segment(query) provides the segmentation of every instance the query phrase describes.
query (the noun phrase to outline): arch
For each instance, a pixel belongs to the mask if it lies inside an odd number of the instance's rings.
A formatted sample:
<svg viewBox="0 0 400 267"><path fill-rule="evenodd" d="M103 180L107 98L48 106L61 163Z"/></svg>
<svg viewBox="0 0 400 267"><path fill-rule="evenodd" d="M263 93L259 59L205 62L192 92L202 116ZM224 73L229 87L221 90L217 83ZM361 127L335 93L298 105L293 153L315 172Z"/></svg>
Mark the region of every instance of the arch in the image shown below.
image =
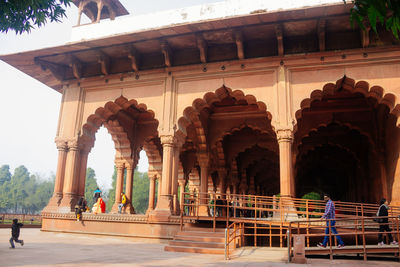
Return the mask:
<svg viewBox="0 0 400 267"><path fill-rule="evenodd" d="M337 80L335 84L331 83L328 83L323 86L322 90L318 89L311 92L310 97L303 100L300 104L300 108L295 113L296 123L294 127L294 132L297 132L298 122L302 117L304 109L310 108L311 104L315 101L321 101L324 96L334 95L337 92L343 90L356 94L357 93L362 94L366 98L371 98L375 99L378 104L382 104L388 107L389 113L395 115L398 119L396 125L398 128L400 125L400 105L396 97L393 93L385 93L385 91L382 87L378 86L374 86L370 87L369 83L366 81L361 81L355 82L355 80L345 76L338 80Z"/></svg>
<svg viewBox="0 0 400 267"><path fill-rule="evenodd" d="M115 145L116 153L116 159L122 159L129 160L133 159L136 164L138 158L138 154L140 150L140 146L134 147L129 137L129 133L124 128L118 120L117 115L120 111L126 112L125 119L129 119L129 114L132 114L132 112L145 113L149 114L149 119L158 122L155 118L153 110L147 110L147 106L144 104L138 104L136 100L129 100L123 96L119 96L115 101L109 101L102 107L97 108L93 115L88 116L86 123L82 127L81 134L81 138L87 140L93 140L88 143L88 150L90 151L94 144L95 134L103 124L111 135Z"/></svg>
<svg viewBox="0 0 400 267"><path fill-rule="evenodd" d="M272 117L271 113L267 111L267 106L262 102L256 100L255 96L251 95L245 95L241 90L237 90L233 91L229 88L224 85L218 89L214 92L209 92L204 94L203 98L198 98L193 101L191 106L184 109L183 114L177 121L178 127L178 135L186 136L186 129L189 124L193 123L199 126L202 124L199 118L199 114L205 109L210 108L214 103L224 101L222 100L228 97L231 97L237 100L237 102L249 105L257 105L258 109L262 111L266 112L267 118L271 121ZM204 128L203 126L202 135L204 132Z"/></svg>

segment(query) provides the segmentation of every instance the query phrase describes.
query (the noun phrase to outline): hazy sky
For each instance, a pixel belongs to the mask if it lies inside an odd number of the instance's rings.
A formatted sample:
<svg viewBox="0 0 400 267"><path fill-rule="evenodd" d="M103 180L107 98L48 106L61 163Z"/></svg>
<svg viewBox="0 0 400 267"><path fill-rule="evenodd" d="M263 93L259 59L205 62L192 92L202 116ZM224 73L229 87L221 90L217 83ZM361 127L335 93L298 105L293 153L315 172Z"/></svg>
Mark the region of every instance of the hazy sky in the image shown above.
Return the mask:
<svg viewBox="0 0 400 267"><path fill-rule="evenodd" d="M57 159L57 150L54 142L59 114L61 95L53 90L5 63L0 60L0 76L1 80L0 91L0 114L2 114L0 123L0 166L4 164L10 165L12 171L20 165L25 165L31 173L37 173L48 176L56 171ZM69 41L71 29L77 22L77 8L73 5L67 9L67 18L60 23L51 23L42 28L32 30L30 34L17 35L13 32L0 33L0 54L6 54L52 46L61 45ZM105 188L110 188L114 162L114 145L106 129L101 128L96 135L96 143L89 156L88 166L95 170L99 184ZM140 0L119 0L132 15L141 14L208 3L221 2L221 0L152 0L146 1ZM147 170L147 159L139 161L139 168L142 172ZM146 158L144 153L141 153L141 158Z"/></svg>
<svg viewBox="0 0 400 267"><path fill-rule="evenodd" d="M0 112L1 116L0 137L0 166L4 164L10 165L12 171L20 165L25 165L31 173L38 173L48 177L51 173L55 173L57 161L57 150L54 142L59 114L61 95L53 90L1 61L0 62ZM35 29L29 34L16 35L14 32L0 33L0 54L6 54L60 45L69 41L71 29L77 22L77 8L72 4L67 10L67 18L60 23L51 23L40 29ZM99 184L104 188L110 188L115 155L113 143L110 136L102 127L96 135L96 143L89 156L88 166L95 170ZM141 14L185 7L208 3L221 2L221 0L131 0L119 0L132 15ZM278 3L274 0L264 0L272 5L285 5L289 7L300 2L307 5L311 2L317 3L337 1L333 0L282 0ZM142 151L139 166L139 171L147 171L147 159Z"/></svg>

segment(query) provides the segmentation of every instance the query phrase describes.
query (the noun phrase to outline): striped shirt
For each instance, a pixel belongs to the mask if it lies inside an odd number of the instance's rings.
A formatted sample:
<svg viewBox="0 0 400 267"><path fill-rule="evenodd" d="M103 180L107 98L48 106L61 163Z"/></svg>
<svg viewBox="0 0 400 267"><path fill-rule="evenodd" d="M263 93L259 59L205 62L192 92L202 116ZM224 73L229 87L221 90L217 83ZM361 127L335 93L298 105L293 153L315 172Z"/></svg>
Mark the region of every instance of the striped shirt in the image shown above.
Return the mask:
<svg viewBox="0 0 400 267"><path fill-rule="evenodd" d="M326 204L325 211L325 212L323 216L322 217L322 218L329 219L334 219L335 217L335 207L333 202L330 198Z"/></svg>

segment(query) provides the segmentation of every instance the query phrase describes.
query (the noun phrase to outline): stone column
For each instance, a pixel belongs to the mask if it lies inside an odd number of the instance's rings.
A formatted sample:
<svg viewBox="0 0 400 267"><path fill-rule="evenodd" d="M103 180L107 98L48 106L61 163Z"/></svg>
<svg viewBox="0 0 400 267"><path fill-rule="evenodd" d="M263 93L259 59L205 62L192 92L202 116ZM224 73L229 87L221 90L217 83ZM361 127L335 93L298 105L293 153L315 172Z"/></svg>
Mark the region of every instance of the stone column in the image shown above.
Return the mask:
<svg viewBox="0 0 400 267"><path fill-rule="evenodd" d="M133 214L135 213L134 208L132 202L132 193L133 187L134 171L134 167L132 163L128 164L127 163L126 170L127 168L126 182L126 186L125 193L127 198L127 202L125 207L124 208L123 213Z"/></svg>
<svg viewBox="0 0 400 267"><path fill-rule="evenodd" d="M174 155L174 150L175 138L171 135L167 135L165 136L161 136L161 141L163 148L163 153L161 187L161 192L159 192L159 197L156 208L150 215L150 220L160 222L167 222L172 213L172 197L171 193L172 175L172 167Z"/></svg>
<svg viewBox="0 0 400 267"><path fill-rule="evenodd" d="M218 183L217 189L217 193L224 194L226 192L225 189L226 172L227 171L223 168L219 168L218 171L219 185ZM221 198L224 198L224 196L221 196Z"/></svg>
<svg viewBox="0 0 400 267"><path fill-rule="evenodd" d="M392 187L391 201L390 204L392 205L396 205L396 206L400 205L400 157L396 159L396 164L394 176L394 179Z"/></svg>
<svg viewBox="0 0 400 267"><path fill-rule="evenodd" d="M86 174L87 168L87 164L88 156L90 149L86 148L83 148L80 154L80 165L79 180L78 195L79 199L80 197L84 197L85 193Z"/></svg>
<svg viewBox="0 0 400 267"><path fill-rule="evenodd" d="M47 212L53 212L57 211L63 196L63 189L65 170L66 161L68 150L68 146L66 141L62 140L56 140L56 143L58 151L58 159L56 176L53 195L45 209L42 211Z"/></svg>
<svg viewBox="0 0 400 267"><path fill-rule="evenodd" d="M279 147L280 171L280 192L282 197L294 197L294 182L293 171L292 152L293 132L289 129L277 129L277 136Z"/></svg>
<svg viewBox="0 0 400 267"><path fill-rule="evenodd" d="M180 208L180 212L182 211L184 203L184 199L185 183L185 179L180 179L178 180L179 186L179 198Z"/></svg>
<svg viewBox="0 0 400 267"><path fill-rule="evenodd" d="M208 163L209 163L207 155L202 155L204 156L199 157L200 172L200 188L199 192L200 200L199 212L199 216L207 216L209 215L208 210L207 199L204 199L207 197L208 189Z"/></svg>
<svg viewBox="0 0 400 267"><path fill-rule="evenodd" d="M180 148L177 142L174 148L173 160L172 171L171 196L172 195L174 200L173 204L173 214L177 215L179 212L179 207L180 207L178 198L177 193L178 195L178 176L179 164L180 158L179 160Z"/></svg>
<svg viewBox="0 0 400 267"><path fill-rule="evenodd" d="M75 140L68 142L69 150L66 160L65 173L63 187L63 197L61 201L59 211L62 212L71 212L74 208L77 202L78 194L78 188L79 170L80 166L79 161L79 151L78 142Z"/></svg>
<svg viewBox="0 0 400 267"><path fill-rule="evenodd" d="M149 176L149 178L150 183L149 186L149 199L148 208L146 214L148 214L154 210L155 198L155 186L156 176L154 175Z"/></svg>
<svg viewBox="0 0 400 267"><path fill-rule="evenodd" d="M120 162L116 162L117 176L115 194L115 201L113 206L111 210L112 213L118 213L118 206L121 202L121 194L123 190L124 178L124 163Z"/></svg>
<svg viewBox="0 0 400 267"><path fill-rule="evenodd" d="M388 192L387 177L385 161L384 156L381 154L379 158L379 162L380 180L382 188L382 197L388 199ZM383 153L382 151L381 153Z"/></svg>

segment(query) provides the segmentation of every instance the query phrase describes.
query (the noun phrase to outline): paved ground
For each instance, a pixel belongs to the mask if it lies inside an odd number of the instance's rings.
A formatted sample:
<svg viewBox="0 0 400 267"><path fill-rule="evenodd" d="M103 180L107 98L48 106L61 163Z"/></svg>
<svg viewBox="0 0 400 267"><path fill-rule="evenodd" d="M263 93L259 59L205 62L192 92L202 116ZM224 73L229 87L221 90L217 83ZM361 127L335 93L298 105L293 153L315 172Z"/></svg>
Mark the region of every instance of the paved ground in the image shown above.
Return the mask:
<svg viewBox="0 0 400 267"><path fill-rule="evenodd" d="M336 266L349 266L353 267L362 266L400 266L400 263L387 261L369 261L365 263L361 261L349 260L308 259L308 265L286 264L287 253L285 249L246 248L237 251L233 259L225 262L223 255L210 255L182 253L163 252L164 244L149 240L127 238L87 235L42 232L38 229L21 229L21 237L25 242L25 246L21 247L18 243L15 250L9 249L10 229L0 229L0 266L77 266L81 267L100 266L173 266L181 267L186 266L264 266L268 267L285 266L319 266L323 267Z"/></svg>

